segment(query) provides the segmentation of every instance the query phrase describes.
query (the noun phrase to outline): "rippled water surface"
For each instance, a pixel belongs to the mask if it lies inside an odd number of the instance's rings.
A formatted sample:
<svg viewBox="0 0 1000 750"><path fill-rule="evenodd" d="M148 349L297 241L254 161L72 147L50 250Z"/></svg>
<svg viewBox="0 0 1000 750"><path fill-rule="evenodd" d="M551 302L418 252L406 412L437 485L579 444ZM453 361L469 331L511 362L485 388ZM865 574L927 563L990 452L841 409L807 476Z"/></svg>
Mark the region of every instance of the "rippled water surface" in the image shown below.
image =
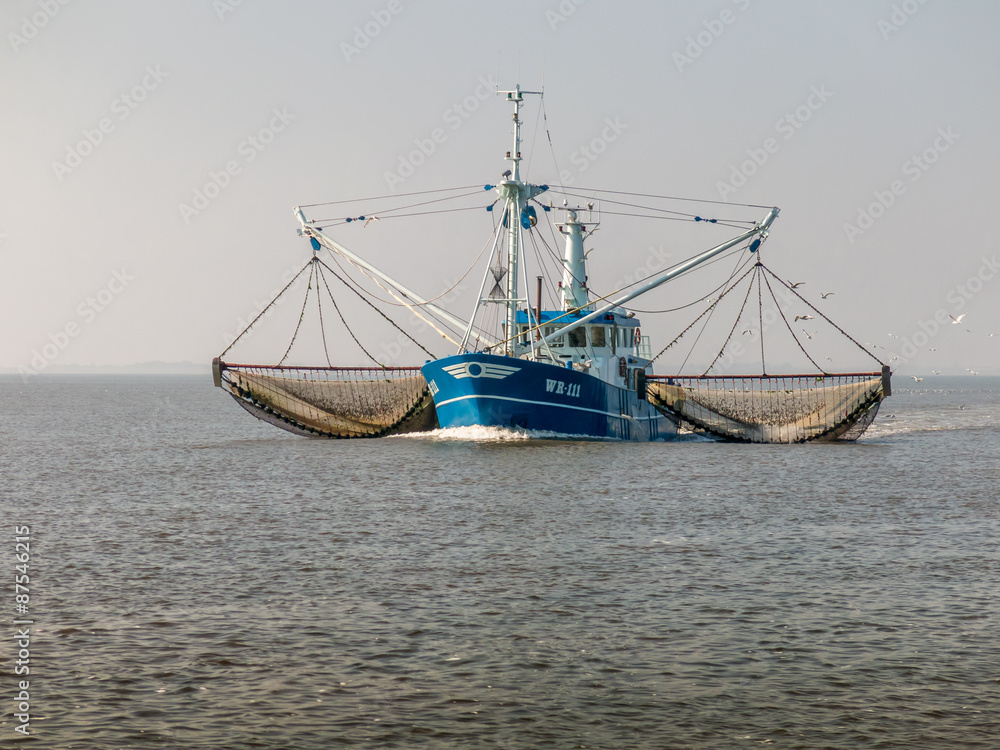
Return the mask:
<svg viewBox="0 0 1000 750"><path fill-rule="evenodd" d="M931 378L894 394L863 441L847 445L744 446L690 439L668 444L584 442L475 431L340 442L295 438L251 418L205 378L41 377L26 384L16 377L0 380L0 444L5 580L13 578L13 525L32 527L32 738L13 734L12 701L5 698L0 744L60 748L998 748L1000 740L1000 378ZM1 683L12 699L13 605L4 604Z"/></svg>

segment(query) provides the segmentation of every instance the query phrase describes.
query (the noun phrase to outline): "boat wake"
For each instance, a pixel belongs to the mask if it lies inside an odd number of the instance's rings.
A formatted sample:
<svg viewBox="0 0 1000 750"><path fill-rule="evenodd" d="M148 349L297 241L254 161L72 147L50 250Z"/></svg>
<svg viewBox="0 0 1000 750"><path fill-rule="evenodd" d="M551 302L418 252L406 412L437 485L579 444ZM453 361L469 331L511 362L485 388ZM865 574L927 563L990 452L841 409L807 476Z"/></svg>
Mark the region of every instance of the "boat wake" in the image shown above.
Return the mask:
<svg viewBox="0 0 1000 750"><path fill-rule="evenodd" d="M430 431L407 433L392 436L388 439L409 439L466 442L523 442L537 440L565 440L572 441L583 440L592 441L596 440L618 442L612 438L597 438L587 435L569 434L543 430L534 430L518 428L476 425L438 429Z"/></svg>

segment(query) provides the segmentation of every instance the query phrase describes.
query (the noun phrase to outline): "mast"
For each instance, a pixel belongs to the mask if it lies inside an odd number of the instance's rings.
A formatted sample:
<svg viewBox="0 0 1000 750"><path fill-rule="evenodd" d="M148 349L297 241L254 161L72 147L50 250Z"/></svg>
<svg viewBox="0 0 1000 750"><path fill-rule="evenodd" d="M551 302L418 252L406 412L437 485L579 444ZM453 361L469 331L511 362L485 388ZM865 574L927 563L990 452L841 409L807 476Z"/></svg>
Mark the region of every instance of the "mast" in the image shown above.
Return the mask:
<svg viewBox="0 0 1000 750"><path fill-rule="evenodd" d="M498 94L506 94L507 100L513 104L513 149L507 152L505 158L512 165L504 174L505 180L495 187L499 195L504 201L505 209L503 219L508 232L507 253L506 285L504 302L506 306L504 336L506 340L504 353L508 356L515 356L516 338L516 320L519 303L523 301L528 307L528 301L519 299L518 278L518 266L521 252L520 237L522 227L529 228L533 224L526 210L528 200L547 189L547 186L536 186L521 181L519 166L521 160L520 145L521 144L519 110L523 100L523 94L533 94L542 95L542 92L522 91L518 83L513 90L497 91Z"/></svg>

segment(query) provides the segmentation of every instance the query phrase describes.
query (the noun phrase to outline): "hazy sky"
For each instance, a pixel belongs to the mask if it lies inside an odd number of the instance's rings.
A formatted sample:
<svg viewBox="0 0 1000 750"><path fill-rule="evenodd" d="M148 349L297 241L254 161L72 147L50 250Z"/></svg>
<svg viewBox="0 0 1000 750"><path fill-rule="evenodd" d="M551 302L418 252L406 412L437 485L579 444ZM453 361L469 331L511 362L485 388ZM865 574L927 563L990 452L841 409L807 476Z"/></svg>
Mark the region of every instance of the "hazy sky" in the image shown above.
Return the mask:
<svg viewBox="0 0 1000 750"><path fill-rule="evenodd" d="M496 82L536 89L544 82L547 122L558 164L576 185L780 206L782 212L765 247L769 266L807 292L835 291L822 308L860 340L894 348L901 373L999 369L1000 319L1000 243L992 235L1000 157L999 4L988 0L621 2L540 0L497 3L411 0L345 2L6 0L2 3L0 161L1 367L210 360L292 269L309 259L308 243L297 237L293 205L496 182L509 138L509 108L489 92ZM413 228L343 226L330 231L429 296L440 293L475 257L492 228L486 212ZM655 247L682 258L711 244L672 245L670 221L614 238L615 222L604 221L590 272L619 279L647 263ZM538 120L538 101L528 100L524 112L527 150L538 140L525 177L554 184L560 181ZM401 161L438 129L444 134L425 161L399 180ZM642 323L656 344L670 339L651 317ZM581 150L601 136L613 135L592 160ZM466 316L474 288L456 301L456 312ZM960 326L946 318L966 313Z"/></svg>

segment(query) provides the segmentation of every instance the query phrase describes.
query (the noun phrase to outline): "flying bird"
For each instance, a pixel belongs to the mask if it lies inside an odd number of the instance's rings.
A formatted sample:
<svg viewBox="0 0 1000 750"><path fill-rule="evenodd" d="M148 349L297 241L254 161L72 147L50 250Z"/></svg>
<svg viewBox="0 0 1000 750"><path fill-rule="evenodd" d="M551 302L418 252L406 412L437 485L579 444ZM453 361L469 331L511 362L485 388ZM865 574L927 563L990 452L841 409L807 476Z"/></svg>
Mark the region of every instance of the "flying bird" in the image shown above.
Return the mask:
<svg viewBox="0 0 1000 750"><path fill-rule="evenodd" d="M821 299L826 299L830 296L834 295L835 293L834 292L830 292L824 293L821 292Z"/></svg>
<svg viewBox="0 0 1000 750"><path fill-rule="evenodd" d="M886 334L893 338L898 340L899 337L891 333Z"/></svg>
<svg viewBox="0 0 1000 750"><path fill-rule="evenodd" d="M806 335L807 339L811 340L816 333L818 333L818 331L811 334L810 334L804 329L802 329L803 333Z"/></svg>
<svg viewBox="0 0 1000 750"><path fill-rule="evenodd" d="M968 314L965 313L961 314L957 317L950 315L948 316L953 320L952 324L960 324L962 320Z"/></svg>
<svg viewBox="0 0 1000 750"><path fill-rule="evenodd" d="M933 375L939 375L940 373L940 371L933 370L931 371Z"/></svg>
<svg viewBox="0 0 1000 750"><path fill-rule="evenodd" d="M798 282L790 284L790 289L795 289L800 286L804 285L805 282Z"/></svg>
<svg viewBox="0 0 1000 750"><path fill-rule="evenodd" d="M363 228L369 226L367 225L373 221L380 221L379 217L372 215L374 216L369 216L365 221Z"/></svg>
<svg viewBox="0 0 1000 750"><path fill-rule="evenodd" d="M938 350L935 348L931 348L927 351L934 352Z"/></svg>
<svg viewBox="0 0 1000 750"><path fill-rule="evenodd" d="M752 335L752 329L748 328L742 331L742 335L746 335L748 334Z"/></svg>
<svg viewBox="0 0 1000 750"><path fill-rule="evenodd" d="M915 381L913 382L921 382L923 379L924 378L913 376L910 377Z"/></svg>
<svg viewBox="0 0 1000 750"><path fill-rule="evenodd" d="M813 316L806 314L808 315L801 315L795 316L793 323L794 322L796 322L800 320L809 320L813 319Z"/></svg>

